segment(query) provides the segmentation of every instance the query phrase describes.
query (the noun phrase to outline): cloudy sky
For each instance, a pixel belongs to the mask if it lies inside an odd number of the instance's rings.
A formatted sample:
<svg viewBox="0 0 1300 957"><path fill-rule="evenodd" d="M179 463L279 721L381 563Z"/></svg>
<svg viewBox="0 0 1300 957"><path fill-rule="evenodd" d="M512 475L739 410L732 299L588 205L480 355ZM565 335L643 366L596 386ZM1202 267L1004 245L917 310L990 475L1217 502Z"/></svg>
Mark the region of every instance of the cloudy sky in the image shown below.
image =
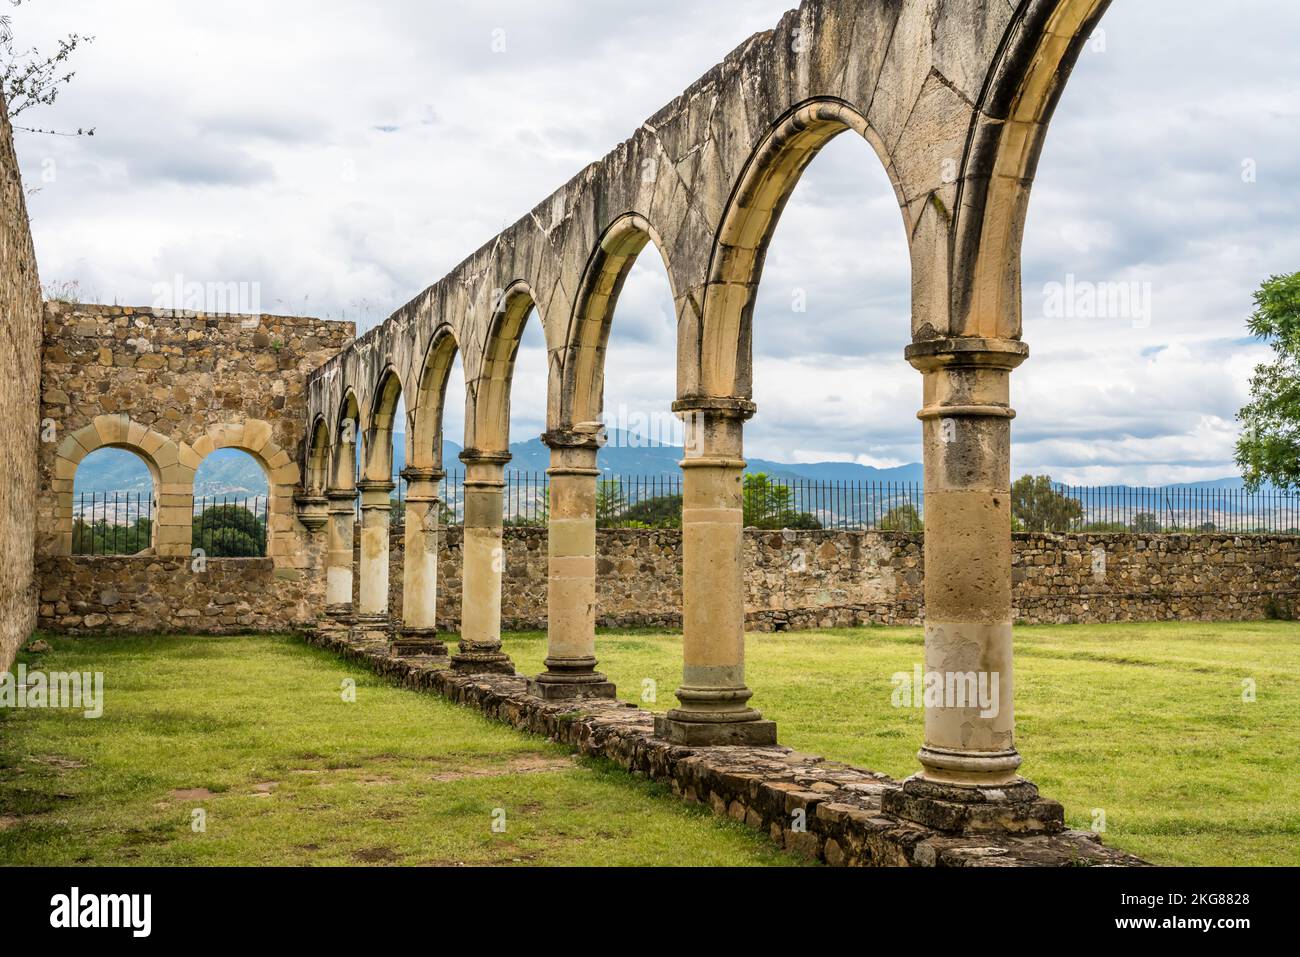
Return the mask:
<svg viewBox="0 0 1300 957"><path fill-rule="evenodd" d="M18 41L46 48L72 30L97 37L75 60L78 76L56 105L25 113L18 122L61 129L95 126L93 139L17 134L43 282L76 285L82 300L148 305L173 280L250 283L263 311L352 319L368 329L621 139L747 36L775 24L789 0L602 0L597 17L590 1L315 2L27 0L11 12ZM1025 241L1024 332L1033 356L1014 376L1014 466L1073 482L1163 483L1233 475L1232 448L1250 370L1268 351L1244 338L1253 289L1269 274L1300 270L1300 56L1300 5L1283 0L1192 5L1178 0L1117 0L1066 91L1040 167ZM832 143L806 174L776 233L756 315L756 417L745 436L750 454L789 461L849 459L883 467L919 460L920 377L900 358L908 337L908 266L900 218L884 175L866 143L845 135ZM671 302L661 262L647 249L628 284L615 318L606 401L608 414L663 413L673 398ZM515 440L536 436L543 428L545 363L535 327L521 352L512 427ZM1135 296L1122 316L1090 315L1082 295L1095 288L1130 289ZM777 334L796 294L807 297L807 314L794 339ZM459 440L460 416L452 415L448 437Z"/></svg>

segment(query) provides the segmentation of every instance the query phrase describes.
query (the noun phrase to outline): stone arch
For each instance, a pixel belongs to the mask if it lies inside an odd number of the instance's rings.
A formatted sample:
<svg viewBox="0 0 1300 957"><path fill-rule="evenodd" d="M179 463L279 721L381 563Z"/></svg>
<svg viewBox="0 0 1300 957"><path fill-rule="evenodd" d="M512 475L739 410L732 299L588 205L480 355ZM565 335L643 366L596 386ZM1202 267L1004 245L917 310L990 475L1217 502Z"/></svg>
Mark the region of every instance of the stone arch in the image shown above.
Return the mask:
<svg viewBox="0 0 1300 957"><path fill-rule="evenodd" d="M774 124L750 156L728 202L711 255L698 343L683 335L678 347L685 352L678 360L688 365L700 396L748 398L752 395L751 326L755 296L769 245L782 212L806 168L829 141L849 129L859 134L870 144L884 165L898 200L906 236L908 225L904 192L883 141L864 115L853 107L838 99L818 98L794 107Z"/></svg>
<svg viewBox="0 0 1300 957"><path fill-rule="evenodd" d="M624 284L641 252L647 244L652 244L663 259L674 303L677 299L677 290L663 241L655 227L640 213L627 213L617 218L605 231L588 260L566 336L558 421L551 421L550 428L566 429L578 424L598 421L603 410L605 356L614 312Z"/></svg>
<svg viewBox="0 0 1300 957"><path fill-rule="evenodd" d="M536 310L541 318L533 288L525 281L519 280L506 287L500 298L494 305L494 311L482 355L477 378L467 385L466 450L500 455L508 452L511 391L516 359L525 326L530 315Z"/></svg>
<svg viewBox="0 0 1300 957"><path fill-rule="evenodd" d="M361 406L354 390L350 386L345 392L338 408L333 425L332 459L330 488L337 491L349 491L355 489L357 478L357 441L360 428Z"/></svg>
<svg viewBox="0 0 1300 957"><path fill-rule="evenodd" d="M443 423L448 379L460 348L453 329L445 324L435 331L422 361L414 398L415 408L407 413L411 416L411 431L406 447L407 466L419 469L443 469Z"/></svg>
<svg viewBox="0 0 1300 957"><path fill-rule="evenodd" d="M189 531L193 476L198 462L191 449L140 423L134 422L126 413L100 416L65 437L57 448L53 476L58 522L56 554L71 555L72 549L75 474L82 460L92 452L102 448L120 448L134 453L147 465L153 481L155 521L152 536L152 547L157 555L187 555L189 551Z"/></svg>
<svg viewBox="0 0 1300 957"><path fill-rule="evenodd" d="M1110 0L1034 0L1022 6L986 82L968 142L956 207L959 213L953 237L952 278L952 336L1018 339L1021 333L1021 245L1033 180L1052 115L1081 51L1110 4Z"/></svg>
<svg viewBox="0 0 1300 957"><path fill-rule="evenodd" d="M194 468L189 470L189 496L192 508L194 474L202 460L218 449L231 448L246 452L264 469L268 484L268 501L267 554L277 566L294 564L296 545L293 534L295 530L294 496L301 479L301 471L289 453L272 440L272 425L260 419L248 419L241 423L222 424L211 427L208 432L194 443L191 452L195 459Z"/></svg>
<svg viewBox="0 0 1300 957"><path fill-rule="evenodd" d="M394 366L389 362L380 374L372 392L369 409L364 413L365 423L362 476L366 482L388 482L392 481L393 453L393 432L398 403L404 393L402 381Z"/></svg>
<svg viewBox="0 0 1300 957"><path fill-rule="evenodd" d="M317 414L308 436L304 472L304 488L309 495L316 496L323 495L329 481L330 463L330 432L328 423L324 416Z"/></svg>

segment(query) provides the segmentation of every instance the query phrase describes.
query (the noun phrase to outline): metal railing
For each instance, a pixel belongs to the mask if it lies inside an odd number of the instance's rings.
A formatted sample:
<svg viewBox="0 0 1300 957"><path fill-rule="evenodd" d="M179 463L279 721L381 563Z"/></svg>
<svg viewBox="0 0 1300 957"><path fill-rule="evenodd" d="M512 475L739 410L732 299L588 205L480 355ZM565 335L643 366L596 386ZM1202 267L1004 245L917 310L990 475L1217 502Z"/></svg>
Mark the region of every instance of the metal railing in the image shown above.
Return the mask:
<svg viewBox="0 0 1300 957"><path fill-rule="evenodd" d="M82 492L73 497L72 555L135 555L151 546L155 506L152 493L125 492L89 493Z"/></svg>
<svg viewBox="0 0 1300 957"><path fill-rule="evenodd" d="M269 526L269 499L265 496L205 496L194 499L191 548L202 549L207 557L265 557L267 549L267 530Z"/></svg>

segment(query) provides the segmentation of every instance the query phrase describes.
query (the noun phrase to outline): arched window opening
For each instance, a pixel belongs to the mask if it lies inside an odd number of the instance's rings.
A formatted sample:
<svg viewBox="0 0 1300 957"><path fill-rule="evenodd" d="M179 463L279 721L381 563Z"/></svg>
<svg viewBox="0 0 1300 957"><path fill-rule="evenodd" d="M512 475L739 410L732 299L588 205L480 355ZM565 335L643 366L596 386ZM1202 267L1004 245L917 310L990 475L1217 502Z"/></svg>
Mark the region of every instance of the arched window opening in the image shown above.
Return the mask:
<svg viewBox="0 0 1300 957"><path fill-rule="evenodd" d="M464 469L459 457L464 448L464 432L466 412L466 381L460 352L457 350L452 358L443 395L441 418L441 462L446 475L442 487L439 524L443 526L462 525L464 517Z"/></svg>
<svg viewBox="0 0 1300 957"><path fill-rule="evenodd" d="M251 455L234 447L214 450L201 463L195 475L193 519L191 542L193 548L201 549L208 558L243 558L266 556L270 511L269 485L265 467Z"/></svg>
<svg viewBox="0 0 1300 957"><path fill-rule="evenodd" d="M126 448L106 447L91 452L79 463L74 480L72 530L72 554L90 556L147 554L153 546L157 515L156 483L149 463L137 453Z"/></svg>
<svg viewBox="0 0 1300 957"><path fill-rule="evenodd" d="M914 414L920 406L920 377L902 358L911 337L911 265L896 194L882 163L861 136L848 132L830 139L800 178L774 229L756 296L752 331L753 397L759 411L745 427L744 521L747 527L921 530L921 433Z"/></svg>
<svg viewBox="0 0 1300 957"><path fill-rule="evenodd" d="M606 430L606 442L597 455L598 478L596 496L597 527L646 528L677 528L681 525L683 434L682 422L671 410L676 394L675 368L662 360L676 352L677 321L672 287L663 259L653 242L642 236L645 245L635 255L612 309L600 375L603 398L600 419Z"/></svg>

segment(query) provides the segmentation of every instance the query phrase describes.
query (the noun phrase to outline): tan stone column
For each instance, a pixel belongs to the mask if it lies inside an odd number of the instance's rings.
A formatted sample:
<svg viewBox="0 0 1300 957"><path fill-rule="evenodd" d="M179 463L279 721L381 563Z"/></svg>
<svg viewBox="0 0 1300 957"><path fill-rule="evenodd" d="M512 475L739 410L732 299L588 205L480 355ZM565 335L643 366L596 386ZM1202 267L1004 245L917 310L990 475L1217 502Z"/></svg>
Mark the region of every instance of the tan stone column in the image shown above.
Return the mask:
<svg viewBox="0 0 1300 957"><path fill-rule="evenodd" d="M573 431L548 432L541 437L550 448L548 534L548 643L545 672L529 682L530 693L548 700L581 697L615 697L615 686L595 670L596 572L596 506L597 456L603 430L599 423L589 423Z"/></svg>
<svg viewBox="0 0 1300 957"><path fill-rule="evenodd" d="M459 457L465 463L461 633L457 652L451 659L453 669L468 673L514 673L513 663L501 650L501 607L504 554L502 536L503 516L504 464L509 461L509 453L490 453L466 449Z"/></svg>
<svg viewBox="0 0 1300 957"><path fill-rule="evenodd" d="M743 522L743 425L756 409L747 399L686 399L673 404L686 423L686 456L681 463L684 473L682 529L683 567L683 684L675 691L680 706L655 719L656 735L671 742L692 745L767 745L776 743L776 726L746 704L752 693L744 683Z"/></svg>
<svg viewBox="0 0 1300 957"><path fill-rule="evenodd" d="M328 502L328 539L326 569L326 615L337 623L350 625L354 618L353 593L354 530L356 519L356 490L330 490L327 494Z"/></svg>
<svg viewBox="0 0 1300 957"><path fill-rule="evenodd" d="M446 644L437 638L437 558L440 502L438 492L440 483L445 476L442 470L409 468L400 473L407 483L405 506L402 608L402 626L393 643L394 654L447 657Z"/></svg>
<svg viewBox="0 0 1300 957"><path fill-rule="evenodd" d="M918 755L923 769L885 802L886 811L947 830L1059 830L1060 804L1039 799L1036 788L1015 774L1022 760L1014 745L1011 575L1010 423L1015 414L1009 403L1010 372L1026 358L1029 349L1020 341L961 338L920 342L906 349L907 360L924 374L924 406L918 415L923 424L924 476L925 643L924 660L926 700L924 745Z"/></svg>
<svg viewBox="0 0 1300 957"><path fill-rule="evenodd" d="M361 529L359 603L356 626L363 631L387 633L390 627L389 612L389 545L391 514L391 493L395 486L391 481L367 480L357 484L361 492L362 525Z"/></svg>

